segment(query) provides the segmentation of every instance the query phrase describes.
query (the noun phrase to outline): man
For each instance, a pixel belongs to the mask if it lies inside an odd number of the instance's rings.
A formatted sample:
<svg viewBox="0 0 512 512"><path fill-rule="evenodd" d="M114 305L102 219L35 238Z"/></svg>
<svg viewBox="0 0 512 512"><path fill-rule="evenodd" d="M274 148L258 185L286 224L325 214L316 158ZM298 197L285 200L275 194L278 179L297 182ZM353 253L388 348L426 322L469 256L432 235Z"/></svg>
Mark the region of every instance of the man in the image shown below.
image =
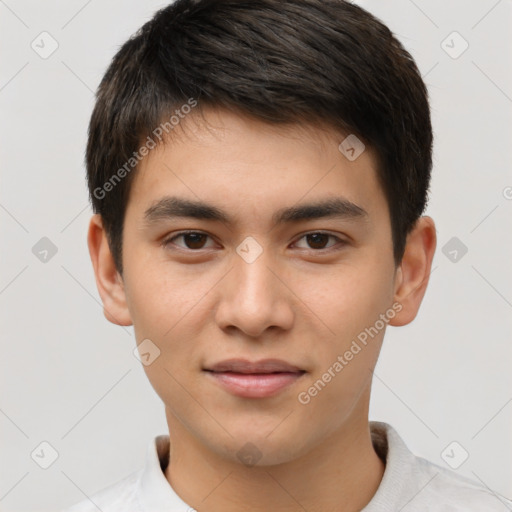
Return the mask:
<svg viewBox="0 0 512 512"><path fill-rule="evenodd" d="M119 50L102 81L91 120L87 153L88 183L94 210L87 239L106 318L117 325L133 325L142 362L149 380L164 403L169 432L151 441L144 468L69 510L73 511L269 511L503 510L505 501L474 483L413 455L390 425L367 421L372 377L387 325L406 325L415 318L427 286L436 243L434 222L423 216L432 168L432 132L427 92L413 59L385 26L361 7L339 0L180 0L159 12Z"/></svg>

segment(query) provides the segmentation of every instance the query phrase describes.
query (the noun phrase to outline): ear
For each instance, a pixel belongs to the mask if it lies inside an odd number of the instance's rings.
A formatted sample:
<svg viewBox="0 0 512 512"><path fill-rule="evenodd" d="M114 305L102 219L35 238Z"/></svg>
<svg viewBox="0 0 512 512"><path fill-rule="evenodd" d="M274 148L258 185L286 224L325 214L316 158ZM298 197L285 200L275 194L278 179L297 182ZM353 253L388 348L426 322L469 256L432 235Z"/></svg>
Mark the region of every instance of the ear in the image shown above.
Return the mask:
<svg viewBox="0 0 512 512"><path fill-rule="evenodd" d="M110 249L100 214L95 214L91 219L88 232L88 246L91 259L95 274L96 283L103 305L105 318L113 323L122 326L128 326L133 324L130 315L127 305L123 281L121 276L117 270Z"/></svg>
<svg viewBox="0 0 512 512"><path fill-rule="evenodd" d="M402 260L396 273L395 284L395 293L394 300L403 307L389 323L395 326L401 326L410 323L416 316L425 293L431 272L431 267L436 245L436 235L435 224L431 218L426 216L419 218L413 229L408 235Z"/></svg>

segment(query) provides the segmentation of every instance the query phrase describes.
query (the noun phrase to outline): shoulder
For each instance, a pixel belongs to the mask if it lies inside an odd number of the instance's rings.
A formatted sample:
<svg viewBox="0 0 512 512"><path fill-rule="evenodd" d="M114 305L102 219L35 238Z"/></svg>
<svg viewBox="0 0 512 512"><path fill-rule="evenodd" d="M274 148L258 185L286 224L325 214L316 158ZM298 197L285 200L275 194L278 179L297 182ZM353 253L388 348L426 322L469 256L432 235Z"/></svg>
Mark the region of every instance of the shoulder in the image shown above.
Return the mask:
<svg viewBox="0 0 512 512"><path fill-rule="evenodd" d="M420 502L430 506L436 503L440 511L447 512L470 511L503 512L507 510L512 510L512 501L511 501L479 483L433 463L420 457L416 457L416 463L413 472L420 482L426 481L422 490L418 497Z"/></svg>
<svg viewBox="0 0 512 512"><path fill-rule="evenodd" d="M386 463L385 472L377 493L366 508L364 512L380 512L384 510L406 510L412 512L469 512L473 511L502 512L512 509L512 502L480 483L460 475L412 453L398 434L390 425L379 422L371 422L372 439L375 450Z"/></svg>
<svg viewBox="0 0 512 512"><path fill-rule="evenodd" d="M98 512L99 509L103 512L125 512L128 510L135 512L143 511L138 502L137 491L138 483L142 473L142 469L133 473L111 485L97 492L89 497L62 511L63 512Z"/></svg>

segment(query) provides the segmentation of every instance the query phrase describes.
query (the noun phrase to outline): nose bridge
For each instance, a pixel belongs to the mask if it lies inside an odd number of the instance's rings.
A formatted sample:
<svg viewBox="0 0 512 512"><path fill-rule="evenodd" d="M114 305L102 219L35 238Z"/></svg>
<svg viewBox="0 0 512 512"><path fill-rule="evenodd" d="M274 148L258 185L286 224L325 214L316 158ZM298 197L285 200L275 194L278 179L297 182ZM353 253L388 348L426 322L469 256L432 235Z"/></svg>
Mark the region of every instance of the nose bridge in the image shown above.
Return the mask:
<svg viewBox="0 0 512 512"><path fill-rule="evenodd" d="M272 260L270 250L266 249L252 237L247 237L236 249L236 255L234 259L234 277L236 280L235 293L237 302L242 307L252 309L254 314L261 314L272 307L272 303L276 300L275 295L275 278L269 268L272 264Z"/></svg>

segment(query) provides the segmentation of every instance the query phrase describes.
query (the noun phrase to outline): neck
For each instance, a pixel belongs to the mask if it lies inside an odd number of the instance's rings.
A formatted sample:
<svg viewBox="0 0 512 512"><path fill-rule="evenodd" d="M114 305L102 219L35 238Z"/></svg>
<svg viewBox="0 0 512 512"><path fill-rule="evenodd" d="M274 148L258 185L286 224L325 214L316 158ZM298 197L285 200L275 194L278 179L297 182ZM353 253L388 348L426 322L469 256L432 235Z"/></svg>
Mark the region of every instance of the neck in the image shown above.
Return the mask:
<svg viewBox="0 0 512 512"><path fill-rule="evenodd" d="M367 505L377 490L382 478L385 466L375 452L372 443L366 414L359 419L349 418L342 428L329 437L324 439L305 455L282 464L249 467L208 450L178 420L168 413L168 420L170 432L170 463L166 469L165 476L177 494L188 504L200 511L217 512L245 511L260 512L275 510L286 512L318 512L322 511L351 512L359 511Z"/></svg>

